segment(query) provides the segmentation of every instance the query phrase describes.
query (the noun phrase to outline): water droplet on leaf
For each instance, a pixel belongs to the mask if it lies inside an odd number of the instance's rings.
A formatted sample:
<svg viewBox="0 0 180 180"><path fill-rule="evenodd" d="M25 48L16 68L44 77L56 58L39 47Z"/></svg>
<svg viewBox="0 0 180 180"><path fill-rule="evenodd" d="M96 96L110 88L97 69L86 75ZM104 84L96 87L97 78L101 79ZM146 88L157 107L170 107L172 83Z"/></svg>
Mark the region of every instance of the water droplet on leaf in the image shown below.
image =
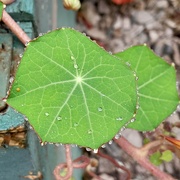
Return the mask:
<svg viewBox="0 0 180 180"><path fill-rule="evenodd" d="M121 135L120 133L119 133L115 135L115 139L119 139Z"/></svg>
<svg viewBox="0 0 180 180"><path fill-rule="evenodd" d="M49 112L48 114L46 111L45 116L49 116Z"/></svg>
<svg viewBox="0 0 180 180"><path fill-rule="evenodd" d="M69 57L73 60L75 60L75 57L73 56Z"/></svg>
<svg viewBox="0 0 180 180"><path fill-rule="evenodd" d="M102 112L103 108L102 110L102 107L98 107L98 111L101 112Z"/></svg>
<svg viewBox="0 0 180 180"><path fill-rule="evenodd" d="M86 148L86 151L91 151L93 149L89 148Z"/></svg>
<svg viewBox="0 0 180 180"><path fill-rule="evenodd" d="M135 118L133 118L129 121L132 122L136 121L135 120Z"/></svg>
<svg viewBox="0 0 180 180"><path fill-rule="evenodd" d="M20 55L19 53L19 57L22 58L23 56L22 52Z"/></svg>
<svg viewBox="0 0 180 180"><path fill-rule="evenodd" d="M57 118L58 121L62 120L62 118L63 117L59 116Z"/></svg>
<svg viewBox="0 0 180 180"><path fill-rule="evenodd" d="M88 134L92 134L92 130L88 130Z"/></svg>
<svg viewBox="0 0 180 180"><path fill-rule="evenodd" d="M74 126L77 127L78 125L78 123L74 123Z"/></svg>
<svg viewBox="0 0 180 180"><path fill-rule="evenodd" d="M116 120L120 121L124 119L122 117L118 117L117 116Z"/></svg>
<svg viewBox="0 0 180 180"><path fill-rule="evenodd" d="M136 106L136 109L139 109L140 107L140 105L138 103Z"/></svg>
<svg viewBox="0 0 180 180"><path fill-rule="evenodd" d="M126 62L126 65L130 67L132 65L128 62Z"/></svg>
<svg viewBox="0 0 180 180"><path fill-rule="evenodd" d="M93 151L94 153L98 153L98 149L94 149Z"/></svg>
<svg viewBox="0 0 180 180"><path fill-rule="evenodd" d="M11 78L10 76L9 82L12 84L14 80L14 79L13 75Z"/></svg>
<svg viewBox="0 0 180 180"><path fill-rule="evenodd" d="M105 148L107 146L104 144L100 147Z"/></svg>
<svg viewBox="0 0 180 180"><path fill-rule="evenodd" d="M29 42L27 42L26 41L25 46L28 46L29 44Z"/></svg>
<svg viewBox="0 0 180 180"><path fill-rule="evenodd" d="M74 64L74 68L77 69L78 67L78 65L76 64Z"/></svg>

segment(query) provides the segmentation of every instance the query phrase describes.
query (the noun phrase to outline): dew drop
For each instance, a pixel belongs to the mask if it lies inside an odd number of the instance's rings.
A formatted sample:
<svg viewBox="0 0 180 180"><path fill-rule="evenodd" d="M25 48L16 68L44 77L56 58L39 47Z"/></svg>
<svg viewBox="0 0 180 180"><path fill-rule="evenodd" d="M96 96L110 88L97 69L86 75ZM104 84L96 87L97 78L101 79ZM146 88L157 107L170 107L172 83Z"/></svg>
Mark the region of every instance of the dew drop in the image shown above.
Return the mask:
<svg viewBox="0 0 180 180"><path fill-rule="evenodd" d="M44 146L46 144L43 142L41 142L41 146Z"/></svg>
<svg viewBox="0 0 180 180"><path fill-rule="evenodd" d="M118 117L117 116L116 120L120 121L124 119L122 117Z"/></svg>
<svg viewBox="0 0 180 180"><path fill-rule="evenodd" d="M100 147L105 148L107 146L104 144Z"/></svg>
<svg viewBox="0 0 180 180"><path fill-rule="evenodd" d="M112 55L112 52L110 50L109 53L110 54Z"/></svg>
<svg viewBox="0 0 180 180"><path fill-rule="evenodd" d="M29 42L27 42L26 41L25 46L28 46L29 44Z"/></svg>
<svg viewBox="0 0 180 180"><path fill-rule="evenodd" d="M94 149L93 151L94 153L98 153L98 149Z"/></svg>
<svg viewBox="0 0 180 180"><path fill-rule="evenodd" d="M74 126L77 127L78 125L78 123L74 123Z"/></svg>
<svg viewBox="0 0 180 180"><path fill-rule="evenodd" d="M78 67L78 65L76 64L74 64L74 68L77 69Z"/></svg>
<svg viewBox="0 0 180 180"><path fill-rule="evenodd" d="M43 36L43 33L39 33L39 36Z"/></svg>
<svg viewBox="0 0 180 180"><path fill-rule="evenodd" d="M103 108L102 110L102 107L98 107L98 111L101 112L102 112Z"/></svg>
<svg viewBox="0 0 180 180"><path fill-rule="evenodd" d="M62 120L62 118L63 117L59 116L56 118L58 121Z"/></svg>
<svg viewBox="0 0 180 180"><path fill-rule="evenodd" d="M88 130L88 134L92 134L92 130Z"/></svg>
<svg viewBox="0 0 180 180"><path fill-rule="evenodd" d="M11 78L10 76L9 82L12 84L14 80L14 79L13 75Z"/></svg>
<svg viewBox="0 0 180 180"><path fill-rule="evenodd" d="M140 107L140 105L138 103L136 106L136 109L139 109Z"/></svg>
<svg viewBox="0 0 180 180"><path fill-rule="evenodd" d="M23 56L22 52L20 55L19 53L19 57L22 58Z"/></svg>
<svg viewBox="0 0 180 180"><path fill-rule="evenodd" d="M135 118L133 118L129 121L132 122L136 121L135 120Z"/></svg>
<svg viewBox="0 0 180 180"><path fill-rule="evenodd" d="M120 135L119 133L115 135L115 139L119 139L121 135L121 133Z"/></svg>
<svg viewBox="0 0 180 180"><path fill-rule="evenodd" d="M107 143L111 145L113 142L113 140L111 140Z"/></svg>
<svg viewBox="0 0 180 180"><path fill-rule="evenodd" d="M126 65L130 67L132 65L128 62L126 62Z"/></svg>
<svg viewBox="0 0 180 180"><path fill-rule="evenodd" d="M135 79L136 79L136 82L139 78L137 75Z"/></svg>
<svg viewBox="0 0 180 180"><path fill-rule="evenodd" d="M122 132L123 131L127 128L124 126L123 126L120 131ZM120 137L121 135L121 134L120 132Z"/></svg>
<svg viewBox="0 0 180 180"><path fill-rule="evenodd" d="M69 57L72 59L70 60L75 60L75 57L73 56Z"/></svg>
<svg viewBox="0 0 180 180"><path fill-rule="evenodd" d="M45 116L49 116L49 112L48 114L46 111Z"/></svg>
<svg viewBox="0 0 180 180"><path fill-rule="evenodd" d="M86 148L86 151L91 151L93 149L89 148Z"/></svg>

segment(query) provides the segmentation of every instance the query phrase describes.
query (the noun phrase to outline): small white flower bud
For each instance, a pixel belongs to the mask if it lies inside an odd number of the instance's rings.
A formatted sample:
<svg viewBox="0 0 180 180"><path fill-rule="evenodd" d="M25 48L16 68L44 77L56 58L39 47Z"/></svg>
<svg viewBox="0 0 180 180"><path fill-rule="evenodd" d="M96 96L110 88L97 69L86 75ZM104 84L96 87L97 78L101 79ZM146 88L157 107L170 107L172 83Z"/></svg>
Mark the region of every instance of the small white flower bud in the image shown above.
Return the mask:
<svg viewBox="0 0 180 180"><path fill-rule="evenodd" d="M81 6L81 4L79 0L63 0L63 4L66 9L71 10L78 10Z"/></svg>

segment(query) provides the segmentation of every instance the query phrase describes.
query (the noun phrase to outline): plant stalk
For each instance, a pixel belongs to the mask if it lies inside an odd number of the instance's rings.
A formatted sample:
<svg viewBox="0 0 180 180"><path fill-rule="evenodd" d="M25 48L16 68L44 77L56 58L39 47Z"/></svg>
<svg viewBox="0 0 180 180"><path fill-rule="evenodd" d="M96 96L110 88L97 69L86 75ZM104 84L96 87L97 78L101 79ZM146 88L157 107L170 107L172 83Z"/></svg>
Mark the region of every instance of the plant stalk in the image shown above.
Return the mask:
<svg viewBox="0 0 180 180"><path fill-rule="evenodd" d="M18 38L25 46L26 44L27 43L31 40L27 35L20 27L12 18L4 9L3 12L2 20L6 25Z"/></svg>
<svg viewBox="0 0 180 180"><path fill-rule="evenodd" d="M134 146L130 143L123 137L122 137L118 139L114 139L115 142L126 152L143 167L149 171L149 172L160 180L176 180L173 177L166 173L161 171L158 167L155 166L151 163L150 162L147 158L147 157L142 156L141 148L138 148Z"/></svg>

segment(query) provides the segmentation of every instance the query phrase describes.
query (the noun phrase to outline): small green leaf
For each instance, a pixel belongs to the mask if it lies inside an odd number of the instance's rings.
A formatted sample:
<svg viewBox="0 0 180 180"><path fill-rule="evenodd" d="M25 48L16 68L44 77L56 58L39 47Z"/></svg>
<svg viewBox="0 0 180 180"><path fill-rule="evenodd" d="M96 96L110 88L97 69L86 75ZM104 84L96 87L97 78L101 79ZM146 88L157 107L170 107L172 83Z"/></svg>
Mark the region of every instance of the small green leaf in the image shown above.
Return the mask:
<svg viewBox="0 0 180 180"><path fill-rule="evenodd" d="M161 155L162 154L158 151L154 153L150 156L150 158L149 159L151 163L152 163L157 166L161 165L163 161L160 159Z"/></svg>
<svg viewBox="0 0 180 180"><path fill-rule="evenodd" d="M4 5L0 0L0 21L2 18L3 13Z"/></svg>
<svg viewBox="0 0 180 180"><path fill-rule="evenodd" d="M169 150L165 150L167 151L162 152L162 154L160 158L160 159L164 161L169 162L173 159L173 155L171 151Z"/></svg>
<svg viewBox="0 0 180 180"><path fill-rule="evenodd" d="M177 90L176 85L176 75L175 68L171 65L167 63L161 58L154 54L148 47L144 45L145 46L135 46L115 55L123 60L133 68L139 77L137 82L138 84L139 103L140 105L139 109L137 112L136 121L128 125L130 128L142 131L152 130L158 126L161 122L175 111L179 103L179 99Z"/></svg>
<svg viewBox="0 0 180 180"><path fill-rule="evenodd" d="M7 103L14 108L28 117L29 121L43 142L47 142L71 144L75 144L96 149L113 138L123 126L131 120L136 110L137 95L136 88L136 83L133 71L123 62L116 57L108 53L101 48L84 35L74 30L67 28L63 28L51 32L34 40L28 44L16 74L16 77L8 98Z"/></svg>

